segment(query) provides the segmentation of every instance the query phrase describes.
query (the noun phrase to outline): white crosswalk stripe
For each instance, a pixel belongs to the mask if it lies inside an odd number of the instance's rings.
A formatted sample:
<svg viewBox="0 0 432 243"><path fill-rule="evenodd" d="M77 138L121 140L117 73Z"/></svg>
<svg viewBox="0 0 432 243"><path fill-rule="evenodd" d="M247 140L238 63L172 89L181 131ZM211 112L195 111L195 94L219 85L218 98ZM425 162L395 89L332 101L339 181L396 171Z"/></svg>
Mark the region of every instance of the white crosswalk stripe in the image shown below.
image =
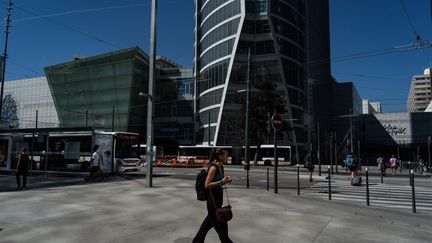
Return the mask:
<svg viewBox="0 0 432 243"><path fill-rule="evenodd" d="M411 211L412 209L412 188L408 185L394 185L377 183L369 184L370 202L371 206L399 209ZM346 181L335 180L337 181L332 181L332 200L366 204L366 187L364 184L360 187L356 186L352 186ZM432 214L432 188L428 187L423 187L415 186L416 210L419 213L423 213ZM308 195L328 200L328 181L321 181L304 189L302 193Z"/></svg>

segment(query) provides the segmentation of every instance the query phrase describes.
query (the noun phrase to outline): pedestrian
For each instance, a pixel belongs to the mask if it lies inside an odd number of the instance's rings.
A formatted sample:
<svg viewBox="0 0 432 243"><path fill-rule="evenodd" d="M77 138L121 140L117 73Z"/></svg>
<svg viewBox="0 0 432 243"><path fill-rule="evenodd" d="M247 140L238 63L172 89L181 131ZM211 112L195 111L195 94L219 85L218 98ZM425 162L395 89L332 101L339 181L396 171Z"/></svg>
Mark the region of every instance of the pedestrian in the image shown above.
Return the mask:
<svg viewBox="0 0 432 243"><path fill-rule="evenodd" d="M309 182L313 182L313 172L315 167L313 161L313 157L311 153L307 153L304 159L304 167L308 169L309 175Z"/></svg>
<svg viewBox="0 0 432 243"><path fill-rule="evenodd" d="M381 177L381 175L384 176L385 176L386 172L385 174L385 170L386 166L385 166L383 157L380 154L377 159L377 167Z"/></svg>
<svg viewBox="0 0 432 243"><path fill-rule="evenodd" d="M397 160L393 154L390 159L390 166L392 170L392 175L394 176L396 175L396 171L398 167L397 164Z"/></svg>
<svg viewBox="0 0 432 243"><path fill-rule="evenodd" d="M28 170L29 158L27 154L26 155L27 150L24 148L22 148L19 156L18 159L16 171L17 190L25 190L27 189L26 185L27 181L27 174ZM21 174L23 178L23 183L21 188L21 185L20 178Z"/></svg>
<svg viewBox="0 0 432 243"><path fill-rule="evenodd" d="M93 153L90 162L90 173L88 177L84 179L87 181L90 181L95 179L95 176L99 176L100 164L101 160L99 150L99 145L94 145L93 149Z"/></svg>
<svg viewBox="0 0 432 243"><path fill-rule="evenodd" d="M345 164L349 170L350 171L351 179L351 186L353 183L354 178L357 176L357 169L356 160L353 154L354 153L348 153L346 159L344 160Z"/></svg>
<svg viewBox="0 0 432 243"><path fill-rule="evenodd" d="M221 207L223 203L223 185L232 181L231 176L224 176L224 171L223 164L227 162L228 158L228 151L221 149L216 149L213 155L214 159L215 157L216 162L209 165L208 173L205 182L205 188L209 190L209 195L207 199L207 210L208 214L202 223L196 235L193 240L193 243L203 243L205 239L207 233L211 228L215 229L222 243L232 243L228 235L228 224L225 222L219 222L216 218L216 213L215 209Z"/></svg>

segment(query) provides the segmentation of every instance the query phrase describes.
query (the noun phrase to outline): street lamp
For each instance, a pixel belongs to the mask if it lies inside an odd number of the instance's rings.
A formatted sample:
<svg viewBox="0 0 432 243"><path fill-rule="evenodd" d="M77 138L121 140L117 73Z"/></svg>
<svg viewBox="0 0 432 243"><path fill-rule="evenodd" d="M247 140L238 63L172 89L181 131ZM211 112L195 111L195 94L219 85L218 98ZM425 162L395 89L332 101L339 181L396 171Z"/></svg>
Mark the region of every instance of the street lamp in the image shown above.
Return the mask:
<svg viewBox="0 0 432 243"><path fill-rule="evenodd" d="M427 171L430 172L431 166L431 157L430 148L431 136L428 136L428 167Z"/></svg>
<svg viewBox="0 0 432 243"><path fill-rule="evenodd" d="M152 187L152 171L153 163L152 159L153 157L152 153L153 143L153 110L154 106L152 98L154 93L155 72L156 50L156 22L157 4L157 0L152 0L151 5L151 23L149 63L149 79L148 98L147 121L147 128L146 137L147 135L146 144L146 164L147 162L146 171L146 187Z"/></svg>
<svg viewBox="0 0 432 243"><path fill-rule="evenodd" d="M250 68L251 56L250 47L248 50L248 66L247 70L246 91L246 100L245 121L245 148L244 152L245 164L244 168L246 171L247 175L246 180L247 178L247 188L249 188L249 178L250 162L249 153L250 149L249 138L249 114L250 94L250 88L251 90L250 81ZM243 92L246 90L239 90L236 92L241 93L239 92Z"/></svg>

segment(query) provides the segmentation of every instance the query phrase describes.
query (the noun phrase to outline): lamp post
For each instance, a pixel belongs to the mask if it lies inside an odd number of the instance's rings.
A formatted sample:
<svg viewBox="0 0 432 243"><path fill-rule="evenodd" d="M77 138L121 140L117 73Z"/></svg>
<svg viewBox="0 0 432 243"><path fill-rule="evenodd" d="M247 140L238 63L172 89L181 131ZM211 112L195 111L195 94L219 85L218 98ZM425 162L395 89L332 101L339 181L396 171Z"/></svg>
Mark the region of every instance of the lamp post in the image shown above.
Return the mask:
<svg viewBox="0 0 432 243"><path fill-rule="evenodd" d="M428 136L428 170L426 171L430 172L431 164L431 159L430 148L431 136Z"/></svg>
<svg viewBox="0 0 432 243"><path fill-rule="evenodd" d="M250 168L249 147L249 114L250 94L250 68L251 56L250 47L248 50L248 61L247 78L246 83L247 81L246 98L246 104L245 125L245 157L244 155L245 161L245 168L247 175L246 180L247 178L247 188L249 188L249 172Z"/></svg>
<svg viewBox="0 0 432 243"><path fill-rule="evenodd" d="M152 187L152 173L153 161L152 163L153 153L152 155L153 147L153 97L154 91L155 73L156 45L156 22L157 4L157 0L152 0L151 5L151 23L150 44L149 67L149 76L148 101L147 114L146 151L146 187Z"/></svg>

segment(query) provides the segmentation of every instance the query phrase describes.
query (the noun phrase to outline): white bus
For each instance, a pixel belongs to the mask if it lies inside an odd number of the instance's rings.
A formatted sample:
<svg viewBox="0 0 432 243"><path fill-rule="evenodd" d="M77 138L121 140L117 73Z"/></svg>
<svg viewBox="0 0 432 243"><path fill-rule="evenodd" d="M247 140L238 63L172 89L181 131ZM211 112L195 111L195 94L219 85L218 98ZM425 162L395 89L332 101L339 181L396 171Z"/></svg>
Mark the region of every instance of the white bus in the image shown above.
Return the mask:
<svg viewBox="0 0 432 243"><path fill-rule="evenodd" d="M228 163L231 163L231 157L232 147L230 146L214 146L199 145L195 146L179 146L178 151L177 161L180 163L195 164L199 164L208 163L209 161L209 157L211 153L212 150L216 148L224 149L228 151L229 155Z"/></svg>
<svg viewBox="0 0 432 243"><path fill-rule="evenodd" d="M274 145L272 144L269 145L265 144L260 146L260 150L258 155L257 162L258 165L265 165L267 166L274 165ZM278 145L277 147L278 165L291 165L291 156L292 152L291 150L291 146ZM256 150L258 146L250 146L249 154L250 154L249 158L250 162L250 164L253 164Z"/></svg>

